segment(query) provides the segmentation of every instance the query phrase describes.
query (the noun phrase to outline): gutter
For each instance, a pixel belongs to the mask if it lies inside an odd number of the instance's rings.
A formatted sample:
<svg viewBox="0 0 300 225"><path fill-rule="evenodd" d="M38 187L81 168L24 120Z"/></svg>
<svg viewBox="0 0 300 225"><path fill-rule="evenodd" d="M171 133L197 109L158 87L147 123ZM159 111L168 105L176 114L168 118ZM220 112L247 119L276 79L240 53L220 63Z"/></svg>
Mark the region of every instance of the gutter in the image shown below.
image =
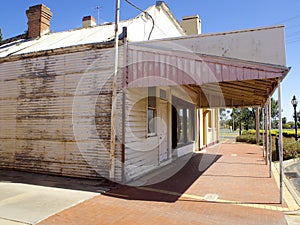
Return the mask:
<svg viewBox="0 0 300 225"><path fill-rule="evenodd" d="M45 56L49 56L65 54L91 50L97 49L101 49L112 48L115 46L114 41L109 42L95 43L89 44L85 44L73 46L65 47L54 49L44 50L35 52L20 54L8 56L9 57L0 58L0 63L16 61L24 59L40 57ZM123 44L123 42L119 40L119 46Z"/></svg>

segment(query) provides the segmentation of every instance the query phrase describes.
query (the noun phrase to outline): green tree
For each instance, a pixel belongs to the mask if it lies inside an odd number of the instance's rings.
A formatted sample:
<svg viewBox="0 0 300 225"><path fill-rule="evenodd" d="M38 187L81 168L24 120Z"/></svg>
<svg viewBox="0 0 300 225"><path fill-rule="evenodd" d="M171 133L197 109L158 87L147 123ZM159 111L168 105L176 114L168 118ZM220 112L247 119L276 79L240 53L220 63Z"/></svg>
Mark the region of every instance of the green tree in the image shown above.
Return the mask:
<svg viewBox="0 0 300 225"><path fill-rule="evenodd" d="M242 110L242 118L243 126L245 130L254 129L255 129L255 109L253 108L245 108L243 109Z"/></svg>
<svg viewBox="0 0 300 225"><path fill-rule="evenodd" d="M297 119L297 127L300 127L300 111L296 113ZM293 118L294 118L294 117L293 116Z"/></svg>
<svg viewBox="0 0 300 225"><path fill-rule="evenodd" d="M232 111L231 116L230 125L233 126L233 127L235 131L238 127L239 128L241 132L242 129L248 130L251 129L255 129L255 109L253 108L244 108L238 109L234 108Z"/></svg>
<svg viewBox="0 0 300 225"><path fill-rule="evenodd" d="M230 125L228 124L230 113L231 113L231 109L221 108L219 109L220 121L220 126L224 128L228 125L229 128Z"/></svg>
<svg viewBox="0 0 300 225"><path fill-rule="evenodd" d="M282 123L283 129L290 129L290 124L288 122L286 117L283 117L282 119Z"/></svg>
<svg viewBox="0 0 300 225"><path fill-rule="evenodd" d="M282 119L282 124L285 125L286 125L287 121L287 119L288 118L284 117Z"/></svg>
<svg viewBox="0 0 300 225"><path fill-rule="evenodd" d="M278 101L273 99L272 97L271 100L271 124L272 128L278 128L278 114L279 112Z"/></svg>
<svg viewBox="0 0 300 225"><path fill-rule="evenodd" d="M0 27L0 43L2 40L2 31Z"/></svg>
<svg viewBox="0 0 300 225"><path fill-rule="evenodd" d="M225 108L221 108L219 109L220 121L220 125L221 127L225 127L225 125L226 121L225 123L226 117L226 109Z"/></svg>
<svg viewBox="0 0 300 225"><path fill-rule="evenodd" d="M279 108L278 107L278 101L273 99L272 97L271 100L271 117L274 119L278 119Z"/></svg>

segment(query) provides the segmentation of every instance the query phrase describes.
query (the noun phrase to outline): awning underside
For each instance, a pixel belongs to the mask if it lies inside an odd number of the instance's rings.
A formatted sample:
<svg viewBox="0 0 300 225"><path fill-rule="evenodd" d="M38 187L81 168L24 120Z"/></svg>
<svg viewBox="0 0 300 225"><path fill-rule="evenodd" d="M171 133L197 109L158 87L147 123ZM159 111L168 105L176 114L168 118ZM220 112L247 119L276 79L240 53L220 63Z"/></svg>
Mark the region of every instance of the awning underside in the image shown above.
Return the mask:
<svg viewBox="0 0 300 225"><path fill-rule="evenodd" d="M200 86L194 85L187 85L186 87L199 94L200 98L199 106L202 108L223 107L260 107L264 105L270 94L274 92L278 84L277 79L268 79L260 80L256 80L234 81L229 82L211 83L205 84Z"/></svg>

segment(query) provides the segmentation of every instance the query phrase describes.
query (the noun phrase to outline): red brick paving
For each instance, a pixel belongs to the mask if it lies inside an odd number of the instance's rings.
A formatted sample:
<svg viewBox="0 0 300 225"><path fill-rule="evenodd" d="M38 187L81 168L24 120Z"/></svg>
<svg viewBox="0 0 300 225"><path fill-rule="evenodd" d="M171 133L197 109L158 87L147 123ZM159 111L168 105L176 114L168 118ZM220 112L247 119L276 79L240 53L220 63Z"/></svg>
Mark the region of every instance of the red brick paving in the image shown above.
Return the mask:
<svg viewBox="0 0 300 225"><path fill-rule="evenodd" d="M146 187L157 191L152 191L133 187L119 186L106 194L98 196L57 214L41 222L40 225L67 225L128 224L201 224L205 225L216 224L242 224L265 225L286 224L283 213L278 211L248 207L227 202L210 202L187 197L187 195L203 197L207 194L217 194L221 200L239 201L243 204L256 204L272 206L279 206L279 191L273 178L269 178L268 169L262 157L262 151L260 147L254 145L238 144L228 142L217 147L211 148L204 154L195 154L184 168L171 178L158 184ZM210 160L214 162L210 165L205 162ZM203 171L203 165L208 165L207 169ZM170 195L165 192L172 192ZM175 192L179 195L171 194Z"/></svg>

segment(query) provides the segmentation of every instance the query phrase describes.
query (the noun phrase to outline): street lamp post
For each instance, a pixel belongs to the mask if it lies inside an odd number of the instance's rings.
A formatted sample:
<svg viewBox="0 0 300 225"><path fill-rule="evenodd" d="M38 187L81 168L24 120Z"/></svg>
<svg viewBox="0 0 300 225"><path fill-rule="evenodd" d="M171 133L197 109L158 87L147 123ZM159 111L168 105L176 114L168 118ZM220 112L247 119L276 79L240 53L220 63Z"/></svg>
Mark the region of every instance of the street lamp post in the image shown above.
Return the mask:
<svg viewBox="0 0 300 225"><path fill-rule="evenodd" d="M295 127L295 140L298 141L297 128L297 114L296 109L298 102L295 96L294 95L291 101L292 104L294 108L294 113Z"/></svg>

